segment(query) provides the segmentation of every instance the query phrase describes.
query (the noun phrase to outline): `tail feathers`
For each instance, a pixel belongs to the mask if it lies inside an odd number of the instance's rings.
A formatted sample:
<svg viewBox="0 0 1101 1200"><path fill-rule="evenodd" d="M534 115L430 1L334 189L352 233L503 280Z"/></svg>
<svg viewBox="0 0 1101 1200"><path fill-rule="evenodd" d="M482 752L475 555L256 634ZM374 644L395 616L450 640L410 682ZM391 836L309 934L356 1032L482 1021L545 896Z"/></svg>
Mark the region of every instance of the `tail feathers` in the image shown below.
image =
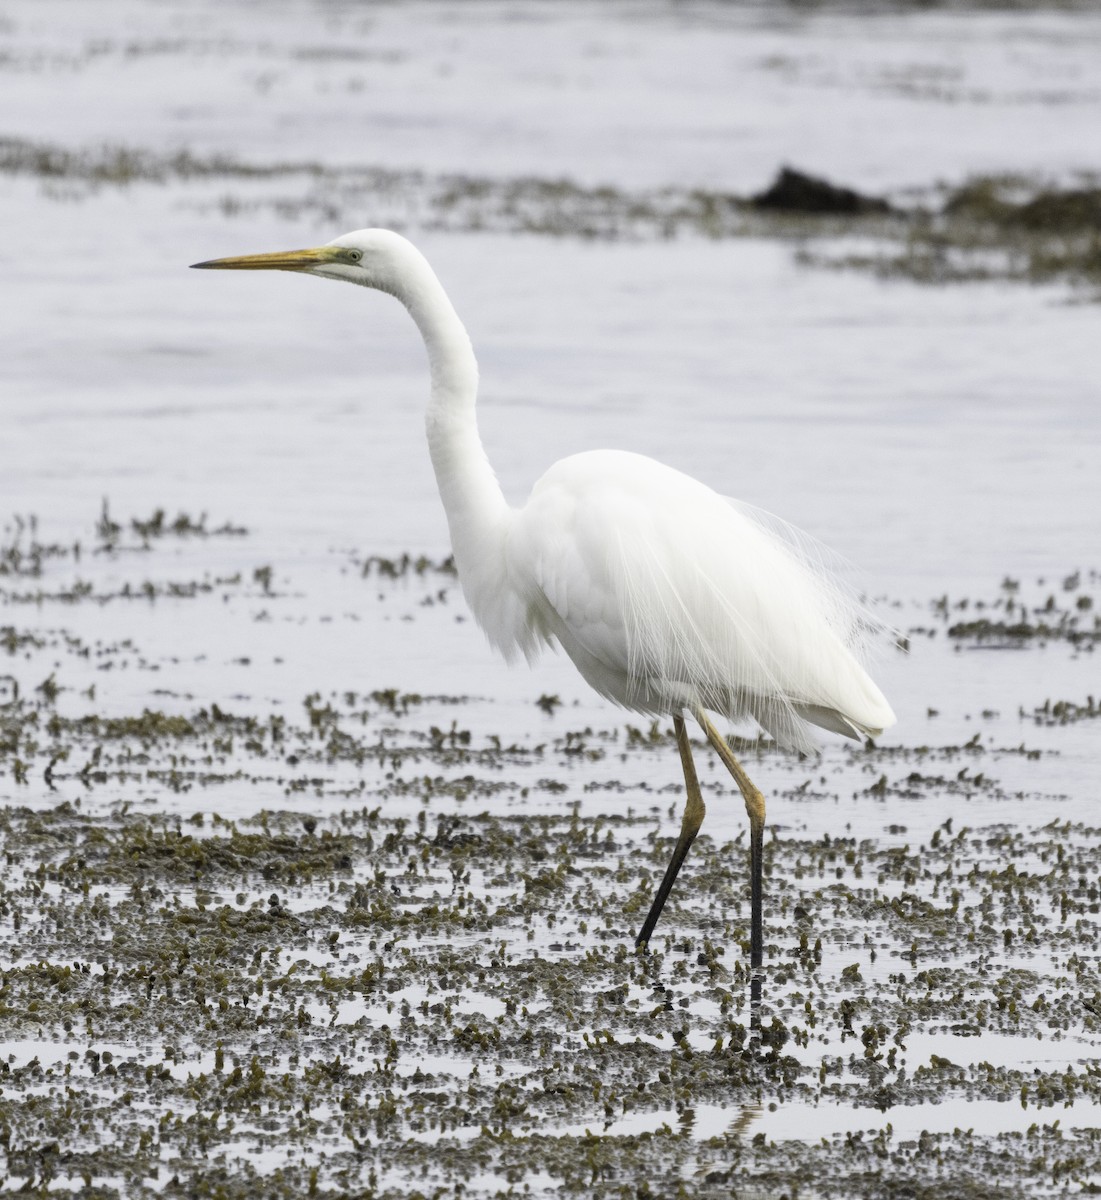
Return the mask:
<svg viewBox="0 0 1101 1200"><path fill-rule="evenodd" d="M754 719L783 749L811 757L820 753L820 746L810 727L814 726L843 736L856 741L862 741L862 733L871 732L856 724L837 710L824 705L767 700L749 705Z"/></svg>
<svg viewBox="0 0 1101 1200"><path fill-rule="evenodd" d="M882 729L872 730L856 724L836 710L821 705L797 704L794 707L797 714L806 721L818 727L860 742L862 733L873 734L881 733Z"/></svg>
<svg viewBox="0 0 1101 1200"><path fill-rule="evenodd" d="M893 714L887 707L882 715L883 721L877 726L862 723L846 716L837 710L823 705L805 704L794 704L794 709L798 716L816 726L860 742L862 735L877 736L896 722Z"/></svg>

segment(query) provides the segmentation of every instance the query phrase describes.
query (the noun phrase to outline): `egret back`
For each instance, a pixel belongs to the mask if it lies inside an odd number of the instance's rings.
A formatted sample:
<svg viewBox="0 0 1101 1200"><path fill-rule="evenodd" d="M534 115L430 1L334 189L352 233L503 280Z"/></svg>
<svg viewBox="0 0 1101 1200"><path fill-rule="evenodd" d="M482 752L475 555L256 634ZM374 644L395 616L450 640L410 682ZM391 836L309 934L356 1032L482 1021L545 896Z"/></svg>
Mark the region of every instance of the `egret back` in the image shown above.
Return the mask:
<svg viewBox="0 0 1101 1200"><path fill-rule="evenodd" d="M894 713L861 664L858 654L875 623L863 607L833 579L808 542L781 534L694 479L641 455L599 450L557 462L537 483L526 506L514 516L507 543L509 575L526 600L528 627L542 626L560 643L589 682L604 695L631 709L669 714L697 704L737 719L751 715L785 747L809 752L815 744L807 722L848 734L877 732L894 723Z"/></svg>

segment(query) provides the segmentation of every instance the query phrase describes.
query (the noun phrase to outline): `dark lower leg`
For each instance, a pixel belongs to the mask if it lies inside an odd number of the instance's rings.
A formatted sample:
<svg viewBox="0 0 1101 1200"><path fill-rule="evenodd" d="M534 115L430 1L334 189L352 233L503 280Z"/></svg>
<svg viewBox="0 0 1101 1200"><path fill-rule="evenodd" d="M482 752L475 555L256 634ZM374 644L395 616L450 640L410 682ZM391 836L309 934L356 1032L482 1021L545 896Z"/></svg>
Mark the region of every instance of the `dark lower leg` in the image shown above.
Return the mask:
<svg viewBox="0 0 1101 1200"><path fill-rule="evenodd" d="M695 716L708 739L735 780L743 796L750 823L751 928L751 967L756 968L762 966L763 956L763 840L765 820L765 802L763 794L754 785L722 736L701 709L696 709Z"/></svg>
<svg viewBox="0 0 1101 1200"><path fill-rule="evenodd" d="M763 954L763 841L764 825L763 814L760 820L755 821L751 813L750 818L751 921L751 967L756 968L762 966Z"/></svg>
<svg viewBox="0 0 1101 1200"><path fill-rule="evenodd" d="M641 931L636 939L636 946L644 946L648 943L688 851L702 823L705 810L683 718L679 715L674 717L674 726L686 784L686 800L681 829L672 857L654 899Z"/></svg>

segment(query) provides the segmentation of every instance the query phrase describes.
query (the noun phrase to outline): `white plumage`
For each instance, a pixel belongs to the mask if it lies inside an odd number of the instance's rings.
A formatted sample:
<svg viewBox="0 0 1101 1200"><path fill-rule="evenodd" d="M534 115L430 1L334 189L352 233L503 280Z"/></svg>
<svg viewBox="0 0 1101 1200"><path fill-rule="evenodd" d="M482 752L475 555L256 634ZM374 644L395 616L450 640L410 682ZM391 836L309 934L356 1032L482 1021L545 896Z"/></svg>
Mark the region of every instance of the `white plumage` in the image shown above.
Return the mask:
<svg viewBox="0 0 1101 1200"><path fill-rule="evenodd" d="M536 484L527 503L511 516L505 549L510 581L528 603L527 623L561 644L588 682L601 694L628 708L661 715L703 707L737 719L750 715L785 748L810 751L814 744L806 722L846 734L877 733L894 721L892 710L855 655L871 625L865 613L796 542L782 540L751 515L692 478L644 456L618 451L597 451L573 456L554 465Z"/></svg>
<svg viewBox="0 0 1101 1200"><path fill-rule="evenodd" d="M386 230L361 230L314 249L222 259L196 265L207 268L291 270L352 282L390 293L405 305L424 337L432 379L425 428L464 595L492 644L508 658L534 658L547 643L558 643L598 693L630 709L672 717L684 767L688 801L677 848L638 941L647 941L704 813L683 716L693 715L738 782L750 814L753 888L753 963L761 964L761 871L764 801L705 714L708 709L734 719L752 717L785 748L808 752L815 746L808 724L852 736L878 733L895 722L889 704L859 661L860 650L875 621L831 576L810 539L773 519L722 497L698 481L646 457L619 451L584 452L558 462L537 482L523 508L508 506L482 448L476 425L477 366L467 334L427 260L405 239Z"/></svg>

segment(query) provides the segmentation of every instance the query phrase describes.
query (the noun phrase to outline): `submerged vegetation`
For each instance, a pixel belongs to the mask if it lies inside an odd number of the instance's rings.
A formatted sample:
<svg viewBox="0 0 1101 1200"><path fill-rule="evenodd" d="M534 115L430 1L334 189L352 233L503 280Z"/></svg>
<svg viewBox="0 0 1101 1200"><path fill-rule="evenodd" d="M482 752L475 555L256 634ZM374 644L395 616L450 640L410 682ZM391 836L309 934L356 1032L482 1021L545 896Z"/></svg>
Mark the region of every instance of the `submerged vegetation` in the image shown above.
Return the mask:
<svg viewBox="0 0 1101 1200"><path fill-rule="evenodd" d="M886 239L868 249L805 249L802 258L810 264L871 270L886 278L896 277L931 283L1007 280L1035 283L1064 282L1096 288L1101 282L1101 187L1094 178L1069 186L1059 186L1035 178L978 176L955 187L941 189L943 198L939 207L915 206L898 229L899 236L894 246Z"/></svg>
<svg viewBox="0 0 1101 1200"><path fill-rule="evenodd" d="M947 635L958 646L977 648L1014 648L1030 642L1042 645L1052 642L1064 642L1089 652L1101 642L1101 597L1096 593L1101 584L1101 573L1075 571L1054 586L1043 580L1038 580L1033 588L1022 590L1020 581L1009 579L1002 581L1001 595L991 600L941 597L932 604L933 613L947 626Z"/></svg>
<svg viewBox="0 0 1101 1200"><path fill-rule="evenodd" d="M1101 1037L1101 832L1070 807L1020 807L1027 781L1043 782L1062 745L1101 716L1094 694L1045 699L983 726L965 741L836 747L828 760L800 762L739 742L769 775L779 821L767 843L766 976L758 991L749 974L745 831L728 840L706 824L648 954L634 951L633 935L664 867L681 797L655 770L676 758L669 728L579 724L559 695L531 695L529 738L493 733L494 708L467 695L425 695L390 684L306 695L292 705L240 692L224 702L198 701L173 686L180 663L123 640L95 642L55 621L61 597L68 615L136 592L125 573L141 571L173 631L185 612L250 588L257 605L301 619L302 599L242 564L208 591L185 576L170 590L158 576L166 542L197 553L214 533L247 552L244 530L185 515L118 519L105 505L85 544L50 539L32 517L8 522L0 550L0 846L0 1132L8 1187L55 1196L401 1196L531 1194L868 1197L993 1195L992 1184L1037 1197L1089 1190L1101 1174L1096 1048ZM1006 580L988 599L943 596L912 613L909 643L1061 653L1072 664L1093 653L1099 576L1079 571L1053 582ZM447 618L453 563L425 556L352 554L341 563L369 604L405 594L414 621ZM881 832L855 834L840 816L826 834L803 829L804 813L883 806ZM98 681L153 670L144 705L99 697ZM704 787L716 810L739 804L730 786L709 775ZM931 827L923 814L948 797L954 815Z"/></svg>
<svg viewBox="0 0 1101 1200"><path fill-rule="evenodd" d="M1101 185L1091 176L1068 185L1025 176L978 176L953 186L937 185L897 200L871 195L785 167L768 189L754 196L698 188L670 187L633 190L615 186L584 186L564 178L489 178L309 162L252 162L224 154L204 156L185 150L165 154L119 144L77 149L0 137L0 175L35 178L48 196L68 200L106 188L175 184L181 188L181 202L215 207L231 218L269 209L287 218L307 217L318 225L354 225L366 210L374 223L400 229L506 232L555 237L640 240L688 235L715 238L758 236L791 238L799 244L801 260L812 265L855 268L930 284L998 279L1038 283L1063 282L1095 288L1101 283Z"/></svg>
<svg viewBox="0 0 1101 1200"><path fill-rule="evenodd" d="M54 1195L243 1194L404 1196L413 1178L427 1196L462 1183L472 1195L514 1193L534 1179L569 1193L613 1197L647 1177L660 1194L730 1195L782 1187L822 1196L892 1196L913 1171L961 1196L984 1196L990 1164L1030 1195L1054 1195L1095 1178L1101 1154L1092 1116L1101 1087L1089 1050L1101 1027L1096 935L1099 831L1062 825L1031 833L947 828L920 848L786 837L770 846L770 890L776 917L764 998L752 1002L744 965L746 873L738 847L703 840L666 932L647 956L629 946L643 891L657 881L664 858L648 817L453 816L423 809L415 821L387 817L377 808L344 808L330 815L261 811L241 822L198 811L186 820L125 811L95 816L69 801L47 810L8 809L0 817L7 857L0 909L6 952L0 979L0 1025L9 1041L0 1111L11 1183ZM947 1038L981 1047L991 1035L1065 1045L1053 1063L943 1057ZM938 1126L936 1104L954 1098L1004 1107L1011 1127L997 1137ZM867 1132L800 1141L777 1135L776 1110L806 1121L821 1106L854 1113ZM932 1132L901 1133L928 1104Z"/></svg>
<svg viewBox="0 0 1101 1200"><path fill-rule="evenodd" d="M15 514L0 530L0 578L40 578L50 562L63 561L79 564L83 555L111 554L118 551L149 550L153 541L166 538L244 537L248 531L227 521L214 529L207 528L207 516L204 512L196 519L181 511L173 520L167 517L164 509L158 508L147 518L132 518L124 525L112 519L108 501L104 500L99 517L94 526L93 536L86 545L77 540L70 542L43 542L39 537L39 523L36 516Z"/></svg>

